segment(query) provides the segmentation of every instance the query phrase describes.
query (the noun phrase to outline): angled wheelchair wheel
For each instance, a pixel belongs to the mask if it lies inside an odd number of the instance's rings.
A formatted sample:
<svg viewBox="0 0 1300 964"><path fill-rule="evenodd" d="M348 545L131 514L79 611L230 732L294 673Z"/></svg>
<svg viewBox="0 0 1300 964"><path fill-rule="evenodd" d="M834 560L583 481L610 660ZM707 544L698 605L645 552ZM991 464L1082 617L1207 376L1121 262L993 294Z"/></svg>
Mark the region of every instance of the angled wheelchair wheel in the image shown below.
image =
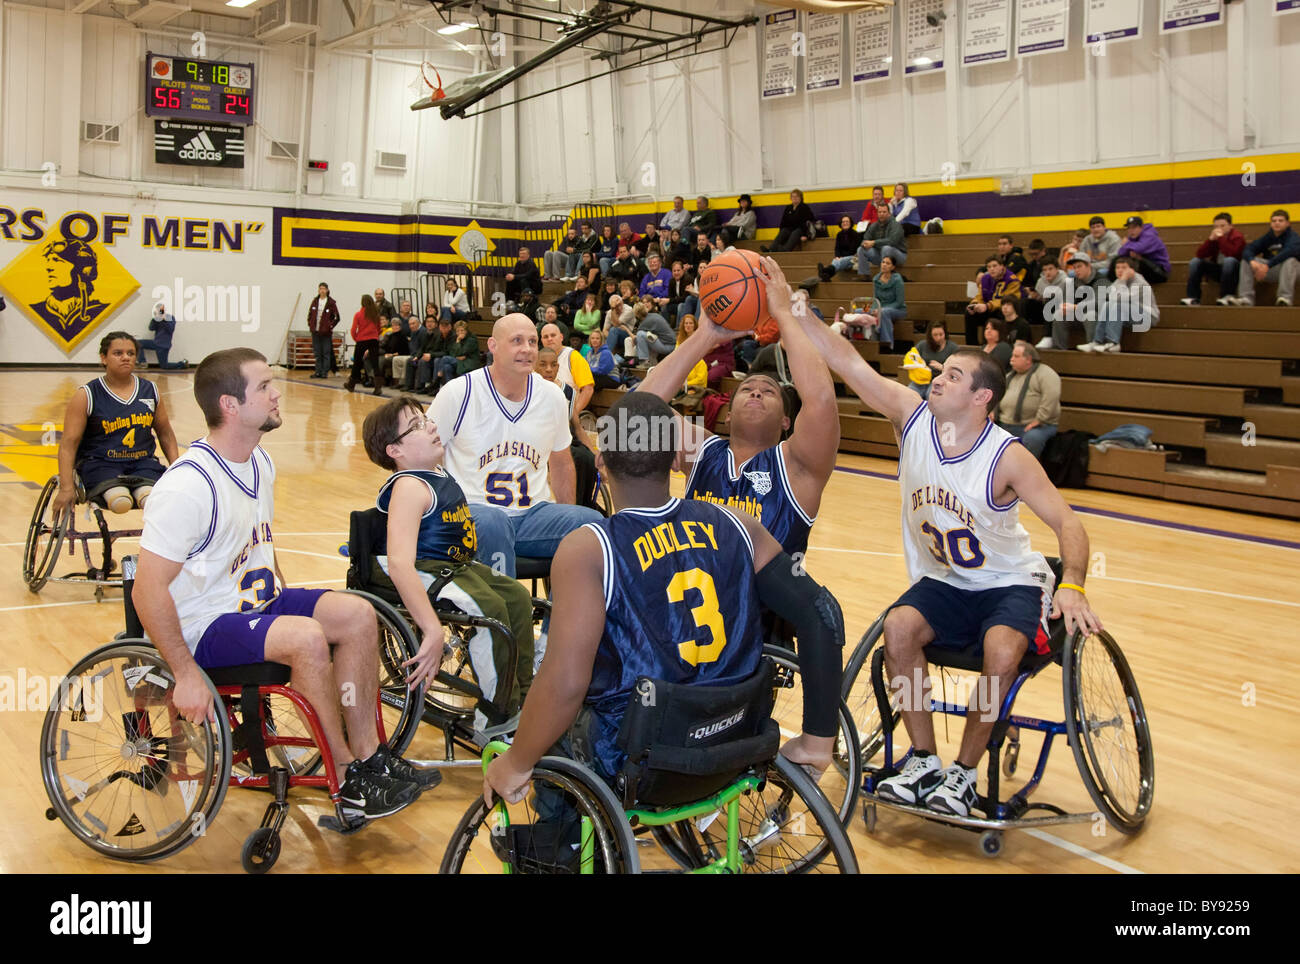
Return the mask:
<svg viewBox="0 0 1300 964"><path fill-rule="evenodd" d="M602 480L599 479L594 500L598 511L607 518L614 514L614 506L611 491L608 484Z"/></svg>
<svg viewBox="0 0 1300 964"><path fill-rule="evenodd" d="M871 677L871 657L876 648L883 643L884 614L882 613L865 632L850 658L844 671L842 695L857 731L861 761L868 765L883 748L884 730L881 714ZM897 710L892 710L893 728L898 726L900 716Z"/></svg>
<svg viewBox="0 0 1300 964"><path fill-rule="evenodd" d="M364 598L375 610L378 626L379 666L379 687L378 696L383 722L386 742L392 751L399 754L404 753L412 740L423 713L423 689L412 690L406 680L407 671L401 665L415 656L419 648L419 643L410 625L394 607L384 600L365 592L349 589L343 591Z"/></svg>
<svg viewBox="0 0 1300 964"><path fill-rule="evenodd" d="M779 755L766 769L764 782L757 789L739 797L739 847L743 874L858 873L856 855L836 811L802 767ZM727 822L725 809L703 817L651 829L657 842L674 863L686 871L702 868L724 857L727 851Z"/></svg>
<svg viewBox="0 0 1300 964"><path fill-rule="evenodd" d="M470 659L470 645L477 631L474 626L460 625L444 620L444 624L450 630L443 659L436 677L430 681L424 697L426 707L438 713L472 721L477 704L482 695L473 672Z"/></svg>
<svg viewBox="0 0 1300 964"><path fill-rule="evenodd" d="M41 734L42 777L51 805L46 817L61 820L77 838L101 855L128 861L152 861L173 855L200 837L215 818L225 796L231 769L231 734L215 688L208 682L216 710L216 722L191 723L180 719L171 701L175 683L170 669L148 640L122 639L98 649L79 661L68 674L66 692L51 700Z"/></svg>
<svg viewBox="0 0 1300 964"><path fill-rule="evenodd" d="M534 769L531 788L521 803L506 805L506 819L502 820L499 807L488 808L481 795L477 796L453 832L440 868L441 874L485 874L508 873L542 875L640 873L640 863L632 830L614 793L596 774L574 761L559 757L544 757Z"/></svg>
<svg viewBox="0 0 1300 964"><path fill-rule="evenodd" d="M1087 637L1077 631L1067 642L1063 656L1063 687L1067 733L1078 768L1090 796L1112 826L1124 833L1136 833L1141 827L1152 805L1154 793L1154 759L1148 720L1132 671L1113 637L1104 631Z"/></svg>
<svg viewBox="0 0 1300 964"><path fill-rule="evenodd" d="M860 742L848 707L841 701L838 711L838 728L832 766L826 770L818 784L846 827L850 822L862 781ZM785 648L768 644L764 646L764 655L771 657L777 664L776 689L773 716L781 728L783 738L789 738L801 732L803 696L797 656Z"/></svg>
<svg viewBox="0 0 1300 964"><path fill-rule="evenodd" d="M23 579L30 591L36 593L41 590L53 572L68 524L70 514L75 508L64 513L61 518L56 518L53 509L53 502L58 490L58 476L49 479L40 492L30 522L26 536L23 558Z"/></svg>

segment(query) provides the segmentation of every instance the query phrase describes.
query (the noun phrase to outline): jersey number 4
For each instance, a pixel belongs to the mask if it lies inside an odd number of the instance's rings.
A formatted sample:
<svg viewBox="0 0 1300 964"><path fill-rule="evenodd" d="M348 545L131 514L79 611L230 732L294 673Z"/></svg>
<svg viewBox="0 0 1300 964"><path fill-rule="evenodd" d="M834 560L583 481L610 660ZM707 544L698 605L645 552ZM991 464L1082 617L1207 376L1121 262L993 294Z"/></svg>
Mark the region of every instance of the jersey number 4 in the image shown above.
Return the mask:
<svg viewBox="0 0 1300 964"><path fill-rule="evenodd" d="M932 545L927 547L939 564L974 569L982 567L986 559L977 539L969 528L956 528L943 533L928 522L923 522L920 529L931 539Z"/></svg>
<svg viewBox="0 0 1300 964"><path fill-rule="evenodd" d="M531 501L528 490L528 477L524 471L515 475L503 472L488 473L485 483L485 499L488 504L503 507L515 505L521 508L530 507ZM517 500L514 489L517 485L518 493Z"/></svg>
<svg viewBox="0 0 1300 964"><path fill-rule="evenodd" d="M669 602L673 604L683 602L687 590L697 590L702 601L690 610L698 628L711 630L712 641L706 645L693 641L678 643L680 657L692 666L717 661L727 643L725 626L720 612L714 580L712 575L698 567L675 574L668 584L667 591Z"/></svg>

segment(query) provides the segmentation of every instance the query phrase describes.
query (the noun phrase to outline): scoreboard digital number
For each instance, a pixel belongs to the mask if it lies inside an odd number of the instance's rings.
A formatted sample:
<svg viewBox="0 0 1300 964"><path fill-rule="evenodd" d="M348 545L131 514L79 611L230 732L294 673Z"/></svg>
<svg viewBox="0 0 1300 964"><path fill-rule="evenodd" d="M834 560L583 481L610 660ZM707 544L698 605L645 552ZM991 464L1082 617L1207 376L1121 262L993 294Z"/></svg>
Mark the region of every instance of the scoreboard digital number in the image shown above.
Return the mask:
<svg viewBox="0 0 1300 964"><path fill-rule="evenodd" d="M253 65L203 61L154 54L149 52L146 59L146 115L251 125L253 119Z"/></svg>

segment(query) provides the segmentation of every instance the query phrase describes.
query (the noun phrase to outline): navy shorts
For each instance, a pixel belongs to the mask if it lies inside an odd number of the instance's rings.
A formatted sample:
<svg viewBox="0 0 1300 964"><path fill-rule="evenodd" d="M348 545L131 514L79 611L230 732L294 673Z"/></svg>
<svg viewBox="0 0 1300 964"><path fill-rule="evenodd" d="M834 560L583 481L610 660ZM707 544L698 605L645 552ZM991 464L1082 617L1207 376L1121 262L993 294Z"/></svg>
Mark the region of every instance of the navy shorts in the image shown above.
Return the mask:
<svg viewBox="0 0 1300 964"><path fill-rule="evenodd" d="M265 639L273 621L280 616L302 616L311 617L320 597L330 590L298 588L288 588L283 590L262 609L221 615L212 622L202 636L194 653L195 661L201 667L220 667L244 665L265 662Z"/></svg>
<svg viewBox="0 0 1300 964"><path fill-rule="evenodd" d="M1025 635L1032 651L1042 655L1049 651L1043 588L1019 585L975 591L959 589L937 579L923 577L903 594L890 608L909 606L919 611L935 634L934 644L944 648L963 649L982 642L987 631L994 626L1006 626Z"/></svg>
<svg viewBox="0 0 1300 964"><path fill-rule="evenodd" d="M108 487L117 478L133 478L145 480L142 484L158 481L165 469L155 456L131 461L110 462L105 460L85 459L77 468L77 473L88 493L96 489Z"/></svg>

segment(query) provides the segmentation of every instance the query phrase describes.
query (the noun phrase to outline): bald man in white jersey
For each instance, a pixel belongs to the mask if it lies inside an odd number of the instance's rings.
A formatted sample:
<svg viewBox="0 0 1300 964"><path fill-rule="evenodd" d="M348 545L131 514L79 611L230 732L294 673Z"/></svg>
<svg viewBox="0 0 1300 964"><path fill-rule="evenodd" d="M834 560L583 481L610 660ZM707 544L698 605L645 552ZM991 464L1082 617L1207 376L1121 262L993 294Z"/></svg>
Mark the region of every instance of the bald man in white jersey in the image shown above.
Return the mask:
<svg viewBox="0 0 1300 964"><path fill-rule="evenodd" d="M1090 545L1085 530L1036 460L1013 436L993 424L989 418L1006 390L1001 368L984 352L958 352L949 357L924 402L904 385L875 373L851 345L812 316L802 316L800 324L830 364L865 403L892 421L898 442L904 549L912 586L890 609L884 624L886 663L895 697L903 695L902 716L914 749L898 776L880 782L881 797L963 817L977 804L975 767L985 751L1002 695L1008 692L1029 645L1045 653L1047 616L1064 616L1067 631L1097 632L1102 627L1083 594ZM932 643L960 650L978 641L983 645L983 674L976 692L994 695L987 713L968 713L957 760L945 770L937 755L933 724L916 681L926 678L924 647ZM1052 573L1018 521L1018 503L1022 501L1056 532L1064 576L1052 595Z"/></svg>

